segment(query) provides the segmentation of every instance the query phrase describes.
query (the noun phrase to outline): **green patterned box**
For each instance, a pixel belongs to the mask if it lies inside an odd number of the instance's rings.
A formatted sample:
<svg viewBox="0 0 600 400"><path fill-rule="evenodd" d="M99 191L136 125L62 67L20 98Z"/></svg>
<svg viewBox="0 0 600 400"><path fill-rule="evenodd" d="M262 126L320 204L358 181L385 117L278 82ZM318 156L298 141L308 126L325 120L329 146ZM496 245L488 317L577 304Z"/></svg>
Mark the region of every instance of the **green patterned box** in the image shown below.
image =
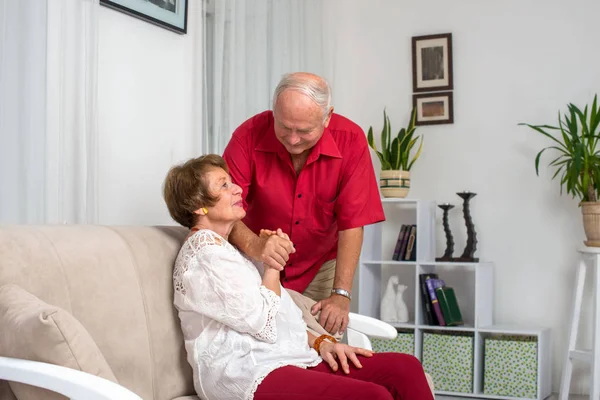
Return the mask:
<svg viewBox="0 0 600 400"><path fill-rule="evenodd" d="M536 336L500 336L484 338L484 393L494 395L527 398L537 398L538 343Z"/></svg>
<svg viewBox="0 0 600 400"><path fill-rule="evenodd" d="M452 392L469 393L473 392L473 347L474 340L472 334L460 332L434 333L425 332L423 335L423 352L422 363L424 370L432 376L436 390Z"/></svg>
<svg viewBox="0 0 600 400"><path fill-rule="evenodd" d="M376 339L371 339L373 351L378 352L394 352L405 353L409 354L414 355L414 331L401 331L399 330L396 338L392 340Z"/></svg>

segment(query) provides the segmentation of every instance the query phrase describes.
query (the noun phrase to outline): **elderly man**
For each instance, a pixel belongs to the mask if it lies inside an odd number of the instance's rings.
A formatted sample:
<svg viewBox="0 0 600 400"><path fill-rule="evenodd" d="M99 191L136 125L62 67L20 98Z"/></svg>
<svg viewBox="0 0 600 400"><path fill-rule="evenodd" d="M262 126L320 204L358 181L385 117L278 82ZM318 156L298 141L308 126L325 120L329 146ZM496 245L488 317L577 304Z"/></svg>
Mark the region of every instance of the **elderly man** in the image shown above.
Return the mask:
<svg viewBox="0 0 600 400"><path fill-rule="evenodd" d="M235 225L230 236L230 241L249 256L283 271L282 285L317 301L311 312L315 314L321 310L319 322L328 332L342 334L347 327L353 279L362 246L363 226L384 220L384 214L369 150L364 132L360 127L345 117L333 113L329 86L322 77L307 73L292 73L284 76L276 88L273 98L273 111L266 111L252 117L236 129L224 153L233 181L242 187L246 217ZM286 236L270 235L279 228L288 233L291 243Z"/></svg>

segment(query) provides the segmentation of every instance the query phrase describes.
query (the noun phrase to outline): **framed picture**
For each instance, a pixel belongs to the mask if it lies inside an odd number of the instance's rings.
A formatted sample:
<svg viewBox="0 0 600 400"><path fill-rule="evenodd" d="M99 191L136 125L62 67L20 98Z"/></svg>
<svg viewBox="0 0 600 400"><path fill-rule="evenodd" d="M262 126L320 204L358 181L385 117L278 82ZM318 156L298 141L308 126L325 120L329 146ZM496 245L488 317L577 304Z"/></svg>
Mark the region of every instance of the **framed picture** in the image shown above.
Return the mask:
<svg viewBox="0 0 600 400"><path fill-rule="evenodd" d="M416 120L415 125L453 124L453 92L436 92L438 93L416 94L413 95L413 105L416 109Z"/></svg>
<svg viewBox="0 0 600 400"><path fill-rule="evenodd" d="M442 34L412 37L412 44L413 86L413 92L427 92L443 90L453 90L452 51L452 33Z"/></svg>
<svg viewBox="0 0 600 400"><path fill-rule="evenodd" d="M186 34L187 30L187 14L188 0L100 0L100 4L115 9L178 33Z"/></svg>

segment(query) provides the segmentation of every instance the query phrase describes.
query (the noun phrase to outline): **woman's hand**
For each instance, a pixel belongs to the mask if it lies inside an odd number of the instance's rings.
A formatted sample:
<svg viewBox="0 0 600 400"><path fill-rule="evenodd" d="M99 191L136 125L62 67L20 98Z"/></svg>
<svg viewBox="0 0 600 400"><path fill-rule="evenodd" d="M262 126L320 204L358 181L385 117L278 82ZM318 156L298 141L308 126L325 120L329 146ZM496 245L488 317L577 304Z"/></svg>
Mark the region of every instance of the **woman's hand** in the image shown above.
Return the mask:
<svg viewBox="0 0 600 400"><path fill-rule="evenodd" d="M374 354L372 351L362 348L349 346L349 345L341 343L332 343L327 341L323 341L320 346L320 354L324 361L327 362L333 371L337 372L339 363L346 374L350 374L349 360L353 363L356 368L363 368L357 356L358 355L370 357Z"/></svg>
<svg viewBox="0 0 600 400"><path fill-rule="evenodd" d="M261 229L259 233L259 237L262 243L261 256L258 260L263 261L264 266L281 271L283 270L289 258L289 254L294 253L295 249L293 243L290 239L289 236L280 229L274 231L266 229Z"/></svg>
<svg viewBox="0 0 600 400"><path fill-rule="evenodd" d="M285 233L279 228L275 231L274 231L266 229L261 229L259 233L259 237L262 238L267 238L273 235L276 235L284 239L290 240L289 236Z"/></svg>

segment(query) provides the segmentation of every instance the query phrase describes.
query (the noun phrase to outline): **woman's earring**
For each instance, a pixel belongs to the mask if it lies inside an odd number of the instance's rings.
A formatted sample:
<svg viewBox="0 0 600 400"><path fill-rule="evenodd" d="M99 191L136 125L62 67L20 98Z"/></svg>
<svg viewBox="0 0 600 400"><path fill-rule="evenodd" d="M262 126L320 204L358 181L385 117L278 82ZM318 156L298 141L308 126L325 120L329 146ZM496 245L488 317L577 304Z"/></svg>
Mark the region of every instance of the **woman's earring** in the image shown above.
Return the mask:
<svg viewBox="0 0 600 400"><path fill-rule="evenodd" d="M208 209L204 207L201 209L203 211L206 216L208 213Z"/></svg>

